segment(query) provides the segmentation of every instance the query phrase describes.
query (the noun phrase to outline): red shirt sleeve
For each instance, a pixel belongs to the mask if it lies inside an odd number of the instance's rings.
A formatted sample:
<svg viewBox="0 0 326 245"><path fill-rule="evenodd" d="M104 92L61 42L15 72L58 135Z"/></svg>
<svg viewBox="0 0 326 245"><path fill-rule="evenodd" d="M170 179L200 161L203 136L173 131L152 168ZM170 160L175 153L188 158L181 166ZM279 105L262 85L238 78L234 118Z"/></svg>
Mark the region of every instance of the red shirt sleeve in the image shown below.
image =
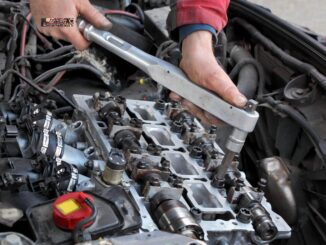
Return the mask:
<svg viewBox="0 0 326 245"><path fill-rule="evenodd" d="M168 18L167 23L168 30L173 34L174 30L184 25L193 24L206 24L211 26L218 31L221 31L227 23L227 9L231 0L171 0L171 11Z"/></svg>

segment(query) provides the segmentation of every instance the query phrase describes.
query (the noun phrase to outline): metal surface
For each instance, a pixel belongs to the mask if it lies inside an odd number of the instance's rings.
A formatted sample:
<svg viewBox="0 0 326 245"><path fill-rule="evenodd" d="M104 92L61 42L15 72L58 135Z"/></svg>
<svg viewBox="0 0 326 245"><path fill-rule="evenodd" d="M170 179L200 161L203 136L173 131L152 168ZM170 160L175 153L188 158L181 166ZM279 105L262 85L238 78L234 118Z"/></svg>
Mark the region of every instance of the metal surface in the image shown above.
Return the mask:
<svg viewBox="0 0 326 245"><path fill-rule="evenodd" d="M292 185L290 177L290 170L286 166L289 164L285 162L285 160L279 157L272 157L261 160L260 164L260 168L261 176L265 177L267 181L266 194L273 206L276 211L282 215L286 221L290 224L295 224L297 217L297 205L294 194L292 190Z"/></svg>
<svg viewBox="0 0 326 245"><path fill-rule="evenodd" d="M83 20L80 20L78 24L86 39L96 43L131 63L149 75L155 81L186 99L215 116L226 122L230 125L244 132L253 132L259 116L257 112L249 112L235 107L227 103L215 95L190 81L180 69L169 63L150 55L131 45L109 32L102 31L87 23ZM186 87L189 89L184 89Z"/></svg>
<svg viewBox="0 0 326 245"><path fill-rule="evenodd" d="M228 139L226 147L228 152L218 173L217 179L221 179L225 174L232 161L234 154L240 152L243 146L248 133L253 131L260 115L255 111L256 101L249 101L247 110L237 108L229 104L211 92L190 81L180 69L173 65L158 58L146 53L117 37L111 33L97 29L83 20L79 20L78 25L87 40L92 41L98 44L134 65L146 73L154 80L163 86L176 93L208 112L234 127L234 129ZM157 143L170 146L170 143L165 140ZM160 133L160 135L166 138L165 134ZM161 137L155 137L158 142Z"/></svg>
<svg viewBox="0 0 326 245"><path fill-rule="evenodd" d="M209 181L211 173L204 168L203 158L195 158L190 156L191 149L185 142L181 133L172 132L173 123L169 109L171 105L166 103L164 111L155 110L155 102L127 100L126 104L127 108L126 113L121 116L124 121L129 121L131 116L143 120L141 128L142 134L139 139L141 153L128 153L128 170L123 176L121 185L130 193L139 208L142 219L142 230L152 232L160 227L183 233L177 230L185 223L169 222L179 217L189 217L191 208L195 208L202 214L198 223L203 232L203 240L210 244L215 244L221 239L236 239L244 243L253 243L262 244L267 243L255 235L255 230L252 223L243 223L237 220L237 213L234 209L234 205L228 202L225 189L214 188ZM98 148L103 152L112 150L112 140L117 132L127 129L132 130L130 126L113 125L109 134L104 130L97 130L97 115L92 96L74 95L74 99L81 111L87 112L87 128ZM185 205L186 209L170 208L162 210L161 215L152 211L149 207L149 200L157 193L162 191ZM272 240L290 237L291 229L281 217L272 211L270 204L262 197L261 204L271 217L278 230L277 234ZM204 130L196 120L195 122L198 126L190 139L190 143L201 137L209 138ZM151 141L164 149L158 155L150 154L146 150ZM213 147L217 153L223 154L219 146L214 142ZM162 159L166 159L170 163L163 168ZM196 225L192 219L184 219L186 223ZM106 105L107 101L98 101L102 108ZM149 180L153 177L158 178L154 185ZM160 220L155 224L155 216ZM192 235L186 231L184 235ZM250 186L246 180L244 184ZM242 179L246 176L241 173ZM170 176L174 176L172 181ZM149 178L145 176L153 176ZM103 151L108 146L109 148Z"/></svg>

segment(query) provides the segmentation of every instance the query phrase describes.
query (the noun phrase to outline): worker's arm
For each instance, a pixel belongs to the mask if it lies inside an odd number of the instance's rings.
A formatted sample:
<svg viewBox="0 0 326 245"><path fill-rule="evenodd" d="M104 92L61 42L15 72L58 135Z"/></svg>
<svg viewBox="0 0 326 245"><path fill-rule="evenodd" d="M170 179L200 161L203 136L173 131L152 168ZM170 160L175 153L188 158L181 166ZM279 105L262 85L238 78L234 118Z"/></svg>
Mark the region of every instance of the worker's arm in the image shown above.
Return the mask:
<svg viewBox="0 0 326 245"><path fill-rule="evenodd" d="M167 22L167 26L172 38L179 39L180 34L184 36L185 33L188 33L191 28L195 29L192 25L197 25L196 30L201 27L205 30L209 30L211 32L217 31L221 31L225 26L227 22L227 9L229 5L230 0L171 0L171 11L168 18Z"/></svg>
<svg viewBox="0 0 326 245"><path fill-rule="evenodd" d="M173 0L171 4L171 10L167 22L167 26L172 38L182 43L182 58L180 64L181 69L185 72L190 79L196 83L214 92L230 103L236 106L241 107L245 106L247 100L239 91L222 68L218 64L214 55L212 44L217 32L221 31L227 23L227 10L230 0ZM194 114L201 119L207 124L213 124L217 122L215 118L196 107L188 101L184 100L175 94L171 94L171 98L180 102Z"/></svg>

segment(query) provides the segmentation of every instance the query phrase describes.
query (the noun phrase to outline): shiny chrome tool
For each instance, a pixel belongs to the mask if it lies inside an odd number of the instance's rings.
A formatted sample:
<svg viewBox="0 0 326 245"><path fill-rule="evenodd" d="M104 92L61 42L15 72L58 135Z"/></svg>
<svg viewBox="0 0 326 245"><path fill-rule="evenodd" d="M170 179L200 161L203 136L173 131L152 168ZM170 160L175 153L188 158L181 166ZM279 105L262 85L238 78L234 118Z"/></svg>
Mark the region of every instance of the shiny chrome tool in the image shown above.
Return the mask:
<svg viewBox="0 0 326 245"><path fill-rule="evenodd" d="M78 20L78 25L80 30L86 39L95 43L134 65L143 71L155 81L170 90L178 94L184 98L230 125L234 128L227 141L226 146L227 151L224 158L213 179L212 184L217 187L223 185L224 176L235 155L241 151L248 133L253 131L260 116L256 111L257 102L250 100L245 109L238 108L226 102L216 95L192 82L186 76L179 68L165 61L151 55L139 49L124 41L110 32L97 29L83 20Z"/></svg>

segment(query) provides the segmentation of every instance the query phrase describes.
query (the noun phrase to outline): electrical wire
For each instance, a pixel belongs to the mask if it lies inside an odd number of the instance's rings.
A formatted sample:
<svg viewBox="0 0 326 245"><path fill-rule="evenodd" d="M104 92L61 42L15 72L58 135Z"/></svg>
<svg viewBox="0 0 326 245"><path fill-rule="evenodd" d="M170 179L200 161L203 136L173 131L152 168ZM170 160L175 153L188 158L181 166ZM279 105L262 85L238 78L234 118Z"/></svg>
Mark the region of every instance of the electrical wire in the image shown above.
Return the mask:
<svg viewBox="0 0 326 245"><path fill-rule="evenodd" d="M260 43L276 57L282 61L283 63L291 68L304 73L308 75L314 79L326 91L326 76L319 72L315 67L310 64L304 62L292 56L285 52L273 42L262 34L260 31L243 19L239 18L235 18L231 21L245 29L248 34L256 41Z"/></svg>
<svg viewBox="0 0 326 245"><path fill-rule="evenodd" d="M93 203L89 198L86 198L85 201L86 204L90 207L92 211L92 215L89 217L84 219L78 223L73 231L73 238L75 243L79 243L85 241L86 234L85 236L84 231L85 224L86 225L90 223L90 222L94 222L96 218L98 211L96 207Z"/></svg>
<svg viewBox="0 0 326 245"><path fill-rule="evenodd" d="M105 15L122 15L128 17L130 17L137 20L140 20L140 17L132 13L126 11L120 10L106 10L102 12Z"/></svg>
<svg viewBox="0 0 326 245"><path fill-rule="evenodd" d="M10 35L12 32L8 27L4 27L0 26L0 30L3 31L5 31L9 33Z"/></svg>
<svg viewBox="0 0 326 245"><path fill-rule="evenodd" d="M172 50L176 48L177 46L178 48L178 44L172 40L168 40L166 41L162 43L161 43L156 52L156 57L163 58Z"/></svg>
<svg viewBox="0 0 326 245"><path fill-rule="evenodd" d="M132 10L133 7L136 11L136 12L138 15L142 24L144 24L145 20L145 16L144 12L141 7L137 4L136 3L132 3L126 7L127 12L128 10Z"/></svg>
<svg viewBox="0 0 326 245"><path fill-rule="evenodd" d="M53 77L53 79L44 87L46 88L53 87L57 85L66 73L66 71L62 71L58 73ZM77 59L74 57L73 58L69 60L66 64L70 64L75 63L73 62Z"/></svg>
<svg viewBox="0 0 326 245"><path fill-rule="evenodd" d="M30 26L33 30L37 36L41 41L46 49L53 50L53 46L51 42L46 39L38 30L31 22L31 20L32 16L30 12L26 17L22 14L18 14L18 16L22 17L25 20L22 31L21 46L21 47L25 45L26 39L26 37L28 26ZM25 41L23 44L23 35L25 35L24 39Z"/></svg>
<svg viewBox="0 0 326 245"><path fill-rule="evenodd" d="M6 62L5 69L6 70L12 69L14 65L14 57L17 46L16 43L18 37L18 33L16 27L17 22L17 18L18 14L14 14L13 18L12 31L12 39L11 39L9 51L8 50ZM12 89L12 79L11 75L9 75L6 80L4 86L4 93L3 91L5 101L9 100L11 95Z"/></svg>
<svg viewBox="0 0 326 245"><path fill-rule="evenodd" d="M300 126L309 137L323 161L326 162L326 155L324 151L321 147L319 137L314 131L312 127L310 126L308 122L300 113L290 106L275 100L271 97L262 97L264 98L260 98L259 102L263 103L267 103L272 106L272 108L279 112L286 114L288 116Z"/></svg>
<svg viewBox="0 0 326 245"><path fill-rule="evenodd" d="M31 57L30 59L39 63L46 63L55 62L61 60L65 58L71 57L73 55L77 54L77 51L73 51L75 52L72 52L64 54L51 58L43 58L43 59Z"/></svg>
<svg viewBox="0 0 326 245"><path fill-rule="evenodd" d="M43 73L36 78L35 77L34 81L36 84L41 82L45 80L50 77L51 77L59 72L64 71L80 70L81 69L87 70L93 73L98 77L102 79L103 78L103 74L97 69L90 65L82 64L65 64L65 65L57 67L54 68Z"/></svg>
<svg viewBox="0 0 326 245"><path fill-rule="evenodd" d="M56 49L48 53L36 55L25 55L16 57L15 62L17 62L21 60L22 59L30 58L36 60L41 59L39 60L46 59L54 58L56 57L74 49L74 46L72 45L68 45Z"/></svg>
<svg viewBox="0 0 326 245"><path fill-rule="evenodd" d="M41 93L47 95L53 92L57 94L66 102L71 106L76 109L76 105L72 102L63 94L57 89L54 87L48 88L50 89L45 90L39 86L31 80L24 76L20 73L17 71L13 69L9 69L11 70L7 70L0 78L0 83L4 81L7 78L9 74L13 74L19 77L27 83L27 84L35 89Z"/></svg>

